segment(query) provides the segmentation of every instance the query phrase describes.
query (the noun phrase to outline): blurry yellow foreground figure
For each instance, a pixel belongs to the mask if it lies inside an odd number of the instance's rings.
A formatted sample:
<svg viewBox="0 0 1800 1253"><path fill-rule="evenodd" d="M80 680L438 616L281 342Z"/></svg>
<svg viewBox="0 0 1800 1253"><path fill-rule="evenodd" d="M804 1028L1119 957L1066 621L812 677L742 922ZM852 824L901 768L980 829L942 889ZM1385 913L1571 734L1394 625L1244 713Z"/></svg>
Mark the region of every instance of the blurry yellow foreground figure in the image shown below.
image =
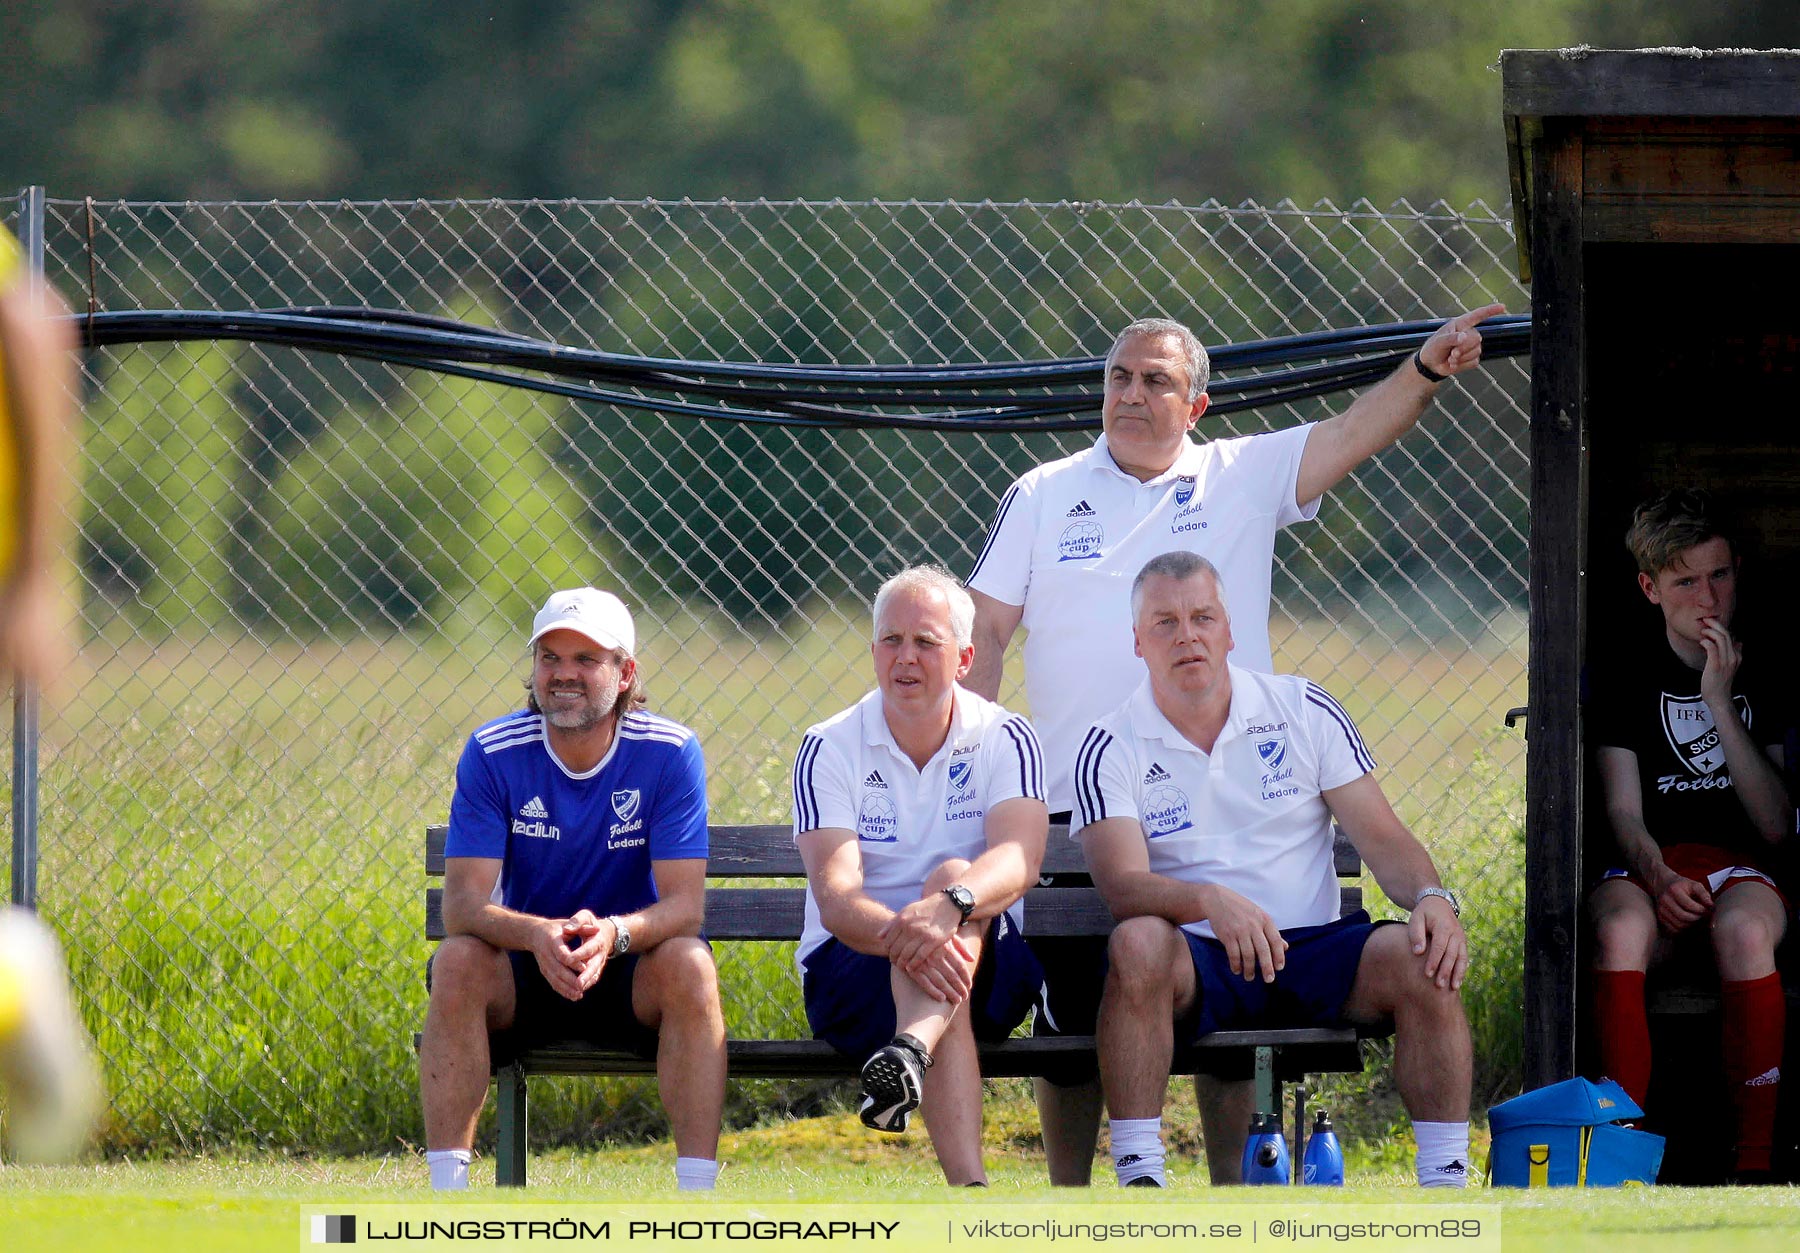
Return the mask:
<svg viewBox="0 0 1800 1253"><path fill-rule="evenodd" d="M10 907L0 910L0 1105L4 1105L9 1155L26 1162L56 1162L73 1157L85 1145L99 1108L99 1081L87 1038L69 996L60 949L50 932L31 912Z"/></svg>
<svg viewBox="0 0 1800 1253"><path fill-rule="evenodd" d="M57 577L66 552L68 469L75 367L69 330L49 316L63 311L62 303L27 274L16 240L0 226L0 695L10 681L42 685L53 677L66 648L63 625L69 618ZM0 906L0 1109L4 1109L8 1148L20 1161L59 1161L79 1153L95 1124L100 1090L94 1061L72 1004L59 946L49 931L28 911Z"/></svg>

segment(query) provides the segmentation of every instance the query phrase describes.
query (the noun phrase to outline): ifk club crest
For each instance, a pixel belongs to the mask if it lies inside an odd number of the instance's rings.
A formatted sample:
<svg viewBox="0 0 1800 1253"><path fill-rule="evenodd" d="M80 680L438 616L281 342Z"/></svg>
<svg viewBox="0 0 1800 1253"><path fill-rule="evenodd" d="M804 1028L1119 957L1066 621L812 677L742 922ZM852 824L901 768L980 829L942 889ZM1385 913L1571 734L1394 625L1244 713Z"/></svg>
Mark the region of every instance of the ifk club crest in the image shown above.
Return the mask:
<svg viewBox="0 0 1800 1253"><path fill-rule="evenodd" d="M1701 696L1677 697L1664 692L1661 696L1660 712L1662 725L1669 743L1676 755L1693 775L1703 777L1716 773L1725 766L1725 753L1710 710ZM1734 710L1747 728L1751 725L1750 710L1746 696L1734 696Z"/></svg>
<svg viewBox="0 0 1800 1253"><path fill-rule="evenodd" d="M629 822L638 812L641 802L641 793L639 789L614 790L611 795L612 808L617 818L623 822Z"/></svg>
<svg viewBox="0 0 1800 1253"><path fill-rule="evenodd" d="M948 780L952 790L959 793L967 789L972 779L972 767L969 761L965 759L951 762L948 771Z"/></svg>
<svg viewBox="0 0 1800 1253"><path fill-rule="evenodd" d="M1265 770L1275 772L1281 769L1285 761L1287 750L1286 739L1280 736L1257 742L1255 746L1260 760Z"/></svg>

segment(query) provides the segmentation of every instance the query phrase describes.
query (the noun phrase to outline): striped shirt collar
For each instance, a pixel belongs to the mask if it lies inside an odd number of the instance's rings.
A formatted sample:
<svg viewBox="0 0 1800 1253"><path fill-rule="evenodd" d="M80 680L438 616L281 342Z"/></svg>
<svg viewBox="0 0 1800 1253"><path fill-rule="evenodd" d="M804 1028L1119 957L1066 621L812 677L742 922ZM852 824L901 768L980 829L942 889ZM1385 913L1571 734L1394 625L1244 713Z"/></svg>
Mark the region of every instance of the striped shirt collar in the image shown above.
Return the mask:
<svg viewBox="0 0 1800 1253"><path fill-rule="evenodd" d="M1118 466L1111 454L1105 434L1101 434L1086 454L1091 468L1127 479L1136 484L1147 487L1162 486L1185 474L1197 474L1204 447L1190 436L1184 438L1183 448L1169 469L1147 481L1139 480Z"/></svg>
<svg viewBox="0 0 1800 1253"><path fill-rule="evenodd" d="M868 746L885 748L898 759L910 762L910 758L897 744L886 719L881 691L878 687L862 699L860 717L863 742ZM970 725L971 704L960 684L954 684L952 691L952 716L949 730L943 745L933 754L932 761L936 761L949 748L959 745Z"/></svg>
<svg viewBox="0 0 1800 1253"><path fill-rule="evenodd" d="M1156 703L1149 680L1147 676L1128 700L1133 727L1141 737L1159 739L1175 747L1198 753L1205 753L1168 720ZM1255 691L1254 679L1249 673L1228 662L1227 667L1231 682L1231 701L1225 722L1213 747L1214 754L1226 742L1243 734L1248 718L1246 697Z"/></svg>

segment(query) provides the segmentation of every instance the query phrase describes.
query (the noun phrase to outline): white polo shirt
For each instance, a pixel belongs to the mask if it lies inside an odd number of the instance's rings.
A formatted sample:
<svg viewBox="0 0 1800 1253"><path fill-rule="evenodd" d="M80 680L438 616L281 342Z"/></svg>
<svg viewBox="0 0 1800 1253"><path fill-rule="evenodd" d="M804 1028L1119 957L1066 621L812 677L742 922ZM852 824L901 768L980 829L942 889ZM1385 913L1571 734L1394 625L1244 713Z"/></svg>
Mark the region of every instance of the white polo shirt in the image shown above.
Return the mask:
<svg viewBox="0 0 1800 1253"><path fill-rule="evenodd" d="M1076 765L1077 810L1072 830L1109 818L1136 818L1146 839L1152 872L1188 883L1214 882L1241 894L1266 911L1279 929L1325 924L1339 917L1340 895L1335 870L1331 813L1320 793L1350 783L1373 770L1376 764L1346 712L1326 691L1300 676L1260 674L1231 664L1232 699L1227 721L1209 755L1188 741L1158 710L1147 679L1124 705L1088 729ZM1187 923L1184 929L1211 937L1211 924Z"/></svg>
<svg viewBox="0 0 1800 1253"><path fill-rule="evenodd" d="M1265 672L1273 669L1268 634L1274 539L1280 528L1317 516L1319 500L1297 507L1294 497L1310 424L1266 434L1189 444L1165 474L1143 483L1116 466L1103 435L1087 451L1038 467L1018 480L1001 500L989 539L965 584L1008 605L1022 606L1024 676L1032 717L1048 753L1050 810L1073 810L1074 796L1069 772L1081 737L1091 723L1143 680L1143 669L1134 652L1129 597L1132 580L1148 559L1170 550L1188 550L1208 558L1221 572L1233 623L1233 664Z"/></svg>
<svg viewBox="0 0 1800 1253"><path fill-rule="evenodd" d="M842 829L856 832L866 893L896 911L916 900L929 873L950 856L974 860L987 850L985 813L999 803L1019 796L1044 799L1043 754L1031 725L1023 718L959 686L954 689L952 723L945 743L921 771L897 745L887 724L879 689L836 717L808 728L793 771L794 835L818 829ZM801 961L829 938L809 884L804 928L796 954ZM1022 901L1007 911L1016 926L1022 926Z"/></svg>

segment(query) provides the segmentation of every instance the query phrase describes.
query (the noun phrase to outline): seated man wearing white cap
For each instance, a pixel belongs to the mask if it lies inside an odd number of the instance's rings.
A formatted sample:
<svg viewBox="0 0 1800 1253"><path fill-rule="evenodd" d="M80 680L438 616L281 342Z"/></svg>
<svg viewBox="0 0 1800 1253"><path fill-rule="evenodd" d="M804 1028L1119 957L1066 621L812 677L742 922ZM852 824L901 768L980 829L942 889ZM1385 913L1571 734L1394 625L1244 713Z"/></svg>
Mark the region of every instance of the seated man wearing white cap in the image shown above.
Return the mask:
<svg viewBox="0 0 1800 1253"><path fill-rule="evenodd" d="M554 593L533 620L529 707L476 729L459 760L447 842L443 917L446 933L429 969L430 1004L420 1049L421 1083L431 1181L436 1188L465 1187L472 1141L490 1076L490 1030L515 1049L551 1038L583 1038L655 1057L660 1092L676 1143L679 1187L713 1186L726 1071L725 1036L712 951L701 936L708 841L704 762L692 730L645 711L633 620L623 603L609 592L581 588Z"/></svg>
<svg viewBox="0 0 1800 1253"><path fill-rule="evenodd" d="M846 711L807 730L794 770L795 838L809 874L806 920L798 951L808 1020L817 1037L862 1060L861 1119L873 1129L899 1132L920 1106L944 1175L952 1185L985 1185L981 1150L982 1090L976 1041L1004 1038L1024 1019L1042 982L1042 972L1020 934L1021 897L1037 876L1047 835L1042 759L1035 733L1024 719L958 685L970 666L974 607L967 593L946 572L917 566L887 580L873 602L876 690Z"/></svg>

